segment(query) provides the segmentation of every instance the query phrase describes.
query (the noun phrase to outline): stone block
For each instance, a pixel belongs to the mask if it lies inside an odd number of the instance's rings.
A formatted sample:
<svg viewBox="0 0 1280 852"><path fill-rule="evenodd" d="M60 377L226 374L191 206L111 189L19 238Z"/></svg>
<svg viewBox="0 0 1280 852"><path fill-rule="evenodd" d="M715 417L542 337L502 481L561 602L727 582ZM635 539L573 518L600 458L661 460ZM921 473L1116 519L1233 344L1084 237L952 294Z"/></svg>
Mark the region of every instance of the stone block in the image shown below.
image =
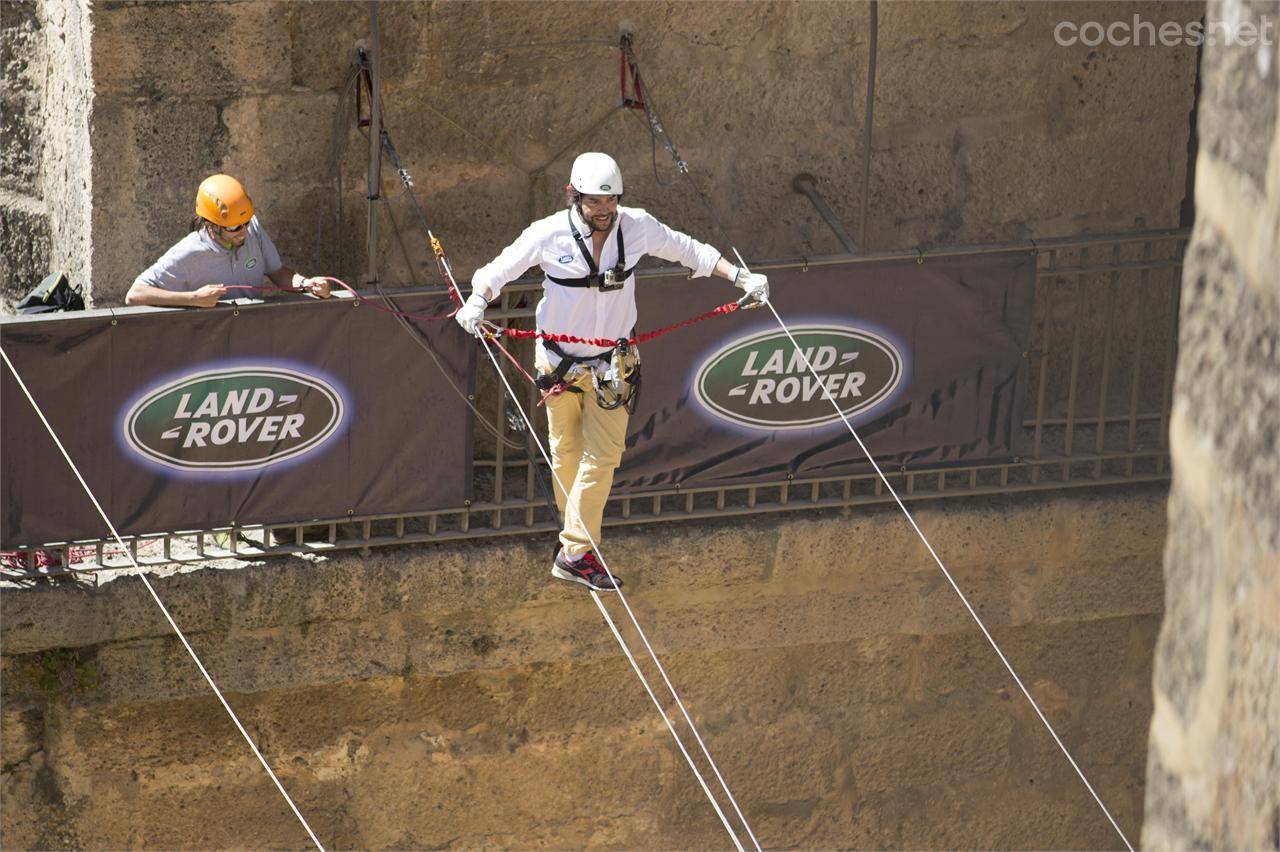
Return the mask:
<svg viewBox="0 0 1280 852"><path fill-rule="evenodd" d="M6 3L0 26L0 70L4 83L0 96L0 188L37 197L41 194L39 178L43 141L39 117L44 85L39 59L44 53L44 35L38 12L38 4L33 0Z"/></svg>
<svg viewBox="0 0 1280 852"><path fill-rule="evenodd" d="M190 230L196 189L205 176L223 170L235 172L237 164L226 162L228 138L220 103L188 99L175 99L144 103L99 97L96 104L97 150L106 152L95 171L95 199L92 215L94 232L110 237L93 241L94 269L111 270L95 278L95 289L103 303L120 303L133 280Z"/></svg>
<svg viewBox="0 0 1280 852"><path fill-rule="evenodd" d="M1199 102L1198 121L1199 144L1206 155L1247 176L1259 192L1267 192L1267 173L1275 136L1265 131L1275 128L1280 94L1275 83L1275 66L1280 57L1277 47L1275 4L1263 1L1221 6L1222 12L1207 19L1210 26L1239 28L1247 25L1255 28L1254 44L1230 43L1222 30L1215 37L1217 42L1205 50L1202 66L1202 95Z"/></svg>
<svg viewBox="0 0 1280 852"><path fill-rule="evenodd" d="M0 298L8 305L14 305L49 273L53 253L48 215L40 203L11 197L0 199L0 243L6 247L0 258Z"/></svg>
<svg viewBox="0 0 1280 852"><path fill-rule="evenodd" d="M1223 28L1256 27L1265 16L1276 27L1273 4L1211 3L1206 28L1218 38L1205 44L1199 113L1201 140L1196 186L1198 220L1187 252L1179 320L1179 353L1169 437L1174 469L1165 560L1167 612L1156 652L1143 845L1154 849L1253 848L1275 845L1280 824L1280 791L1275 782L1280 764L1280 635L1273 612L1280 603L1280 379L1280 285L1272 259L1280 255L1280 194L1274 169L1280 147L1275 79L1277 59L1274 37L1228 43Z"/></svg>
<svg viewBox="0 0 1280 852"><path fill-rule="evenodd" d="M157 104L172 98L208 100L226 99L289 85L291 81L287 3L178 3L105 3L94 14L93 72L99 99L148 101Z"/></svg>

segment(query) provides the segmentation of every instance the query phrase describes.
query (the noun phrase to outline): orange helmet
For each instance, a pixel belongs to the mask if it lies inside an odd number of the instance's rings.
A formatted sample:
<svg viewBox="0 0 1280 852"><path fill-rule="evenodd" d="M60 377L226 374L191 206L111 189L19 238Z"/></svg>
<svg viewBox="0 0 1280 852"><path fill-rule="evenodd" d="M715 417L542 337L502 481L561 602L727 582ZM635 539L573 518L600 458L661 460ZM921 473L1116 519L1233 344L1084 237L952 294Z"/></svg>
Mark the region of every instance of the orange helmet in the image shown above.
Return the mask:
<svg viewBox="0 0 1280 852"><path fill-rule="evenodd" d="M254 215L253 203L239 181L227 175L215 174L203 180L198 189L195 207L196 216L223 227L236 227L249 221Z"/></svg>

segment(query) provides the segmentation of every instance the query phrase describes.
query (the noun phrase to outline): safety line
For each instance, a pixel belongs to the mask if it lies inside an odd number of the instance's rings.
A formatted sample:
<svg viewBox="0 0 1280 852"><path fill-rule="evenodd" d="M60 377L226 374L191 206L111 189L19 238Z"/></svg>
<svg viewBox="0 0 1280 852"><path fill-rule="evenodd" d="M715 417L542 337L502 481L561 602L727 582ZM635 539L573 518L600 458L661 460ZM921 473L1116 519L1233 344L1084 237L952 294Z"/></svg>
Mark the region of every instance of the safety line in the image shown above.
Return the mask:
<svg viewBox="0 0 1280 852"><path fill-rule="evenodd" d="M324 852L324 848L278 778L257 747L190 644L127 547L81 474L5 351L0 346L0 355L10 370L18 384L97 511L128 558L148 591L237 728L317 848Z"/></svg>
<svg viewBox="0 0 1280 852"><path fill-rule="evenodd" d="M568 334L544 332L539 330L500 328L494 330L493 337L504 337L547 340L556 342L595 346L604 349L612 348L618 344L618 340L599 338L585 338ZM663 335L718 316L734 312L746 306L740 300L726 303L708 311L673 324L625 339L628 345L638 345L652 340Z"/></svg>
<svg viewBox="0 0 1280 852"><path fill-rule="evenodd" d="M1051 735L1128 849L1133 852L1133 847L1051 725L941 560L835 400L825 386L772 304L765 302L819 384L886 487L977 624ZM670 153L678 172L685 178L705 207L714 225L724 239L732 246L732 242L709 200L690 175L687 163L681 159L657 114L653 99L647 85L639 73L631 40L624 36L621 46L636 70L636 86L640 93L651 133L655 142L662 136L663 147ZM733 250L741 268L748 269L735 246Z"/></svg>
<svg viewBox="0 0 1280 852"><path fill-rule="evenodd" d="M597 559L614 585L618 597L673 697L682 714L758 852L761 848L695 725L606 563L597 544L588 531L587 536ZM674 728L667 714L632 656L631 652L604 608L596 591L591 589L591 594L614 635L672 735L725 829L740 852L744 852L743 847L720 806ZM555 481L566 495L570 493L556 472L547 450L534 432L535 427L505 375L485 337L479 339L512 400L525 422Z"/></svg>
<svg viewBox="0 0 1280 852"><path fill-rule="evenodd" d="M405 319L438 320L450 319L456 311L448 314L432 315L401 311L395 301L383 289L380 282L373 282L379 296L389 307L381 305L376 301L363 295L340 279L330 276L321 276L335 282L352 295L354 302L362 303L370 307L393 316L410 335L415 344L422 348L432 360L451 389L476 416L476 422L496 439L512 449L521 449L521 445L508 439L484 417L447 371L430 345L424 341L419 330ZM238 289L301 294L307 292L296 288L248 285L223 285L227 289ZM398 239L400 233L392 216L392 227ZM451 287L449 293L452 297L456 289Z"/></svg>
<svg viewBox="0 0 1280 852"><path fill-rule="evenodd" d="M376 310L396 316L405 318L432 321L450 320L456 312L456 306L453 312L446 314L427 314L401 311L381 305L363 295L342 280L332 276L316 276L325 278L335 283L352 296L355 301L362 303ZM279 292L305 295L308 291L291 287L282 287L247 285L223 285L225 289L235 289L256 290L266 292Z"/></svg>
<svg viewBox="0 0 1280 852"><path fill-rule="evenodd" d="M619 598L695 737L758 852L760 847L752 831L685 707L625 598L619 589ZM674 729L667 715L633 660L633 665L676 741L725 828L738 850L742 852L743 848L720 807ZM453 274L451 266L440 242L432 233L424 212L410 188L411 184L406 184L406 191L423 222L439 267L445 281L457 303L461 305L462 297ZM532 440L537 444L553 475L555 471L545 447L536 439L533 424L493 353L489 342L503 350L509 359L514 361L497 340L491 341L481 338L485 351L525 422ZM592 544L607 575L613 578L593 539ZM628 657L631 653L610 621L610 625ZM602 124L617 108L608 111L596 124ZM556 477L563 491L569 493ZM601 606L597 596L597 605Z"/></svg>
<svg viewBox="0 0 1280 852"><path fill-rule="evenodd" d="M994 650L1054 740L1130 852L1134 849L1110 812L1084 774L1023 682L966 597L852 425L813 367L807 355L798 343L770 301L765 303L805 364L822 388L825 396L832 404L864 454L947 580ZM741 267L747 268L740 254L734 249Z"/></svg>

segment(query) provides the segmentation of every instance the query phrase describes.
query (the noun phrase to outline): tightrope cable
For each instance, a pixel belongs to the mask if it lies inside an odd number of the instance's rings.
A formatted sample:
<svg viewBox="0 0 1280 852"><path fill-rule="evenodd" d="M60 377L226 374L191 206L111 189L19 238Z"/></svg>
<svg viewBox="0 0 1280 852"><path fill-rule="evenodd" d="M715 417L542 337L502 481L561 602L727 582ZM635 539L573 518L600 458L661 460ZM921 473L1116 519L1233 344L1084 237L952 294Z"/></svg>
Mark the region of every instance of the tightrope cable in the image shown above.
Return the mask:
<svg viewBox="0 0 1280 852"><path fill-rule="evenodd" d="M1056 743L1128 849L1133 852L1133 847L1018 675L959 587L844 413L772 304L765 301L776 320L822 389L825 397L831 403L881 480L980 629ZM709 200L690 175L687 162L680 157L655 108L651 94L646 83L636 69L635 84L641 96L647 121L655 143L659 141L672 157L677 170L686 180L709 214L713 225L732 247L732 241ZM620 47L633 68L638 68L631 39L624 36ZM735 246L733 251L741 267L746 271L747 265Z"/></svg>
<svg viewBox="0 0 1280 852"><path fill-rule="evenodd" d="M323 852L324 848L273 770L263 756L214 681L128 548L86 482L5 351L0 346L0 354L32 407L101 517L108 527L167 621L258 760L266 771L315 846Z"/></svg>
<svg viewBox="0 0 1280 852"><path fill-rule="evenodd" d="M588 532L587 536L601 566L614 584L618 597L688 725L758 852L760 847L752 831L685 707L606 563L597 543ZM629 648L600 600L597 592L593 589L590 593L640 681L660 714L725 829L739 851L744 852L742 845L719 804L675 729L666 711L662 706L635 660ZM535 427L510 384L486 338L481 336L480 341L532 436ZM546 448L535 436L533 439L557 483L565 494L570 493L556 472Z"/></svg>
<svg viewBox="0 0 1280 852"><path fill-rule="evenodd" d="M682 742L663 707L652 690L626 644L601 603L596 592L592 590L592 595L636 673L662 716L669 730L739 852L743 852L743 848L723 811ZM619 589L618 595L630 619L715 774L758 852L760 847L748 823L685 707L624 596ZM485 351L525 422L532 440L537 446L560 487L567 494L568 490L556 474L547 450L535 436L535 427L499 364L488 339L481 337ZM460 305L462 297L443 249L432 233L425 214L411 189L412 183L405 180L407 196L421 219L431 243L439 266L447 285ZM589 133L609 119L620 107L615 107L606 111L588 130ZM602 566L611 580L613 576L599 551L597 543L588 536ZM734 309L738 306L733 303L689 322L699 321L712 315ZM470 133L433 108L433 111L465 133ZM514 360L498 341L493 342L509 359ZM651 337L690 323L686 322L674 327L656 332ZM546 164L561 156L567 146Z"/></svg>
<svg viewBox="0 0 1280 852"><path fill-rule="evenodd" d="M1049 733L1130 852L1134 849L1110 812L1069 751L963 592L905 505L847 417L812 365L807 354L800 346L771 302L765 303L810 372L818 381L826 399L830 401L862 451L947 580ZM735 247L734 251L740 265L746 270L746 265Z"/></svg>

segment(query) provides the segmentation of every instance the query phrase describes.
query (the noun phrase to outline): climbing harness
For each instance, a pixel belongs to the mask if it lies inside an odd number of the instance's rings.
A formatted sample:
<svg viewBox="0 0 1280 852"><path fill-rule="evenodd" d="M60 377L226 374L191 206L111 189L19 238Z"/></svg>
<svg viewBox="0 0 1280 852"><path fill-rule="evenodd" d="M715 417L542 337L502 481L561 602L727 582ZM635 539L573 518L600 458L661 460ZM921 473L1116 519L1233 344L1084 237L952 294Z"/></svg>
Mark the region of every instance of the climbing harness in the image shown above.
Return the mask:
<svg viewBox="0 0 1280 852"><path fill-rule="evenodd" d="M571 380L571 373L575 368L589 372L598 406L606 411L624 407L628 414L633 413L638 402L641 384L640 359L638 350L625 339L619 339L610 350L585 356L573 356L565 352L555 340L544 340L545 347L560 358L559 362L551 372L538 375L533 381L544 394L538 405L543 404L548 398L566 392L583 393Z"/></svg>
<svg viewBox="0 0 1280 852"><path fill-rule="evenodd" d="M243 725L154 588L87 483L5 351L0 346L0 355L73 473L133 568L174 632L257 759L268 774L293 813L317 848L324 852L324 847Z"/></svg>

